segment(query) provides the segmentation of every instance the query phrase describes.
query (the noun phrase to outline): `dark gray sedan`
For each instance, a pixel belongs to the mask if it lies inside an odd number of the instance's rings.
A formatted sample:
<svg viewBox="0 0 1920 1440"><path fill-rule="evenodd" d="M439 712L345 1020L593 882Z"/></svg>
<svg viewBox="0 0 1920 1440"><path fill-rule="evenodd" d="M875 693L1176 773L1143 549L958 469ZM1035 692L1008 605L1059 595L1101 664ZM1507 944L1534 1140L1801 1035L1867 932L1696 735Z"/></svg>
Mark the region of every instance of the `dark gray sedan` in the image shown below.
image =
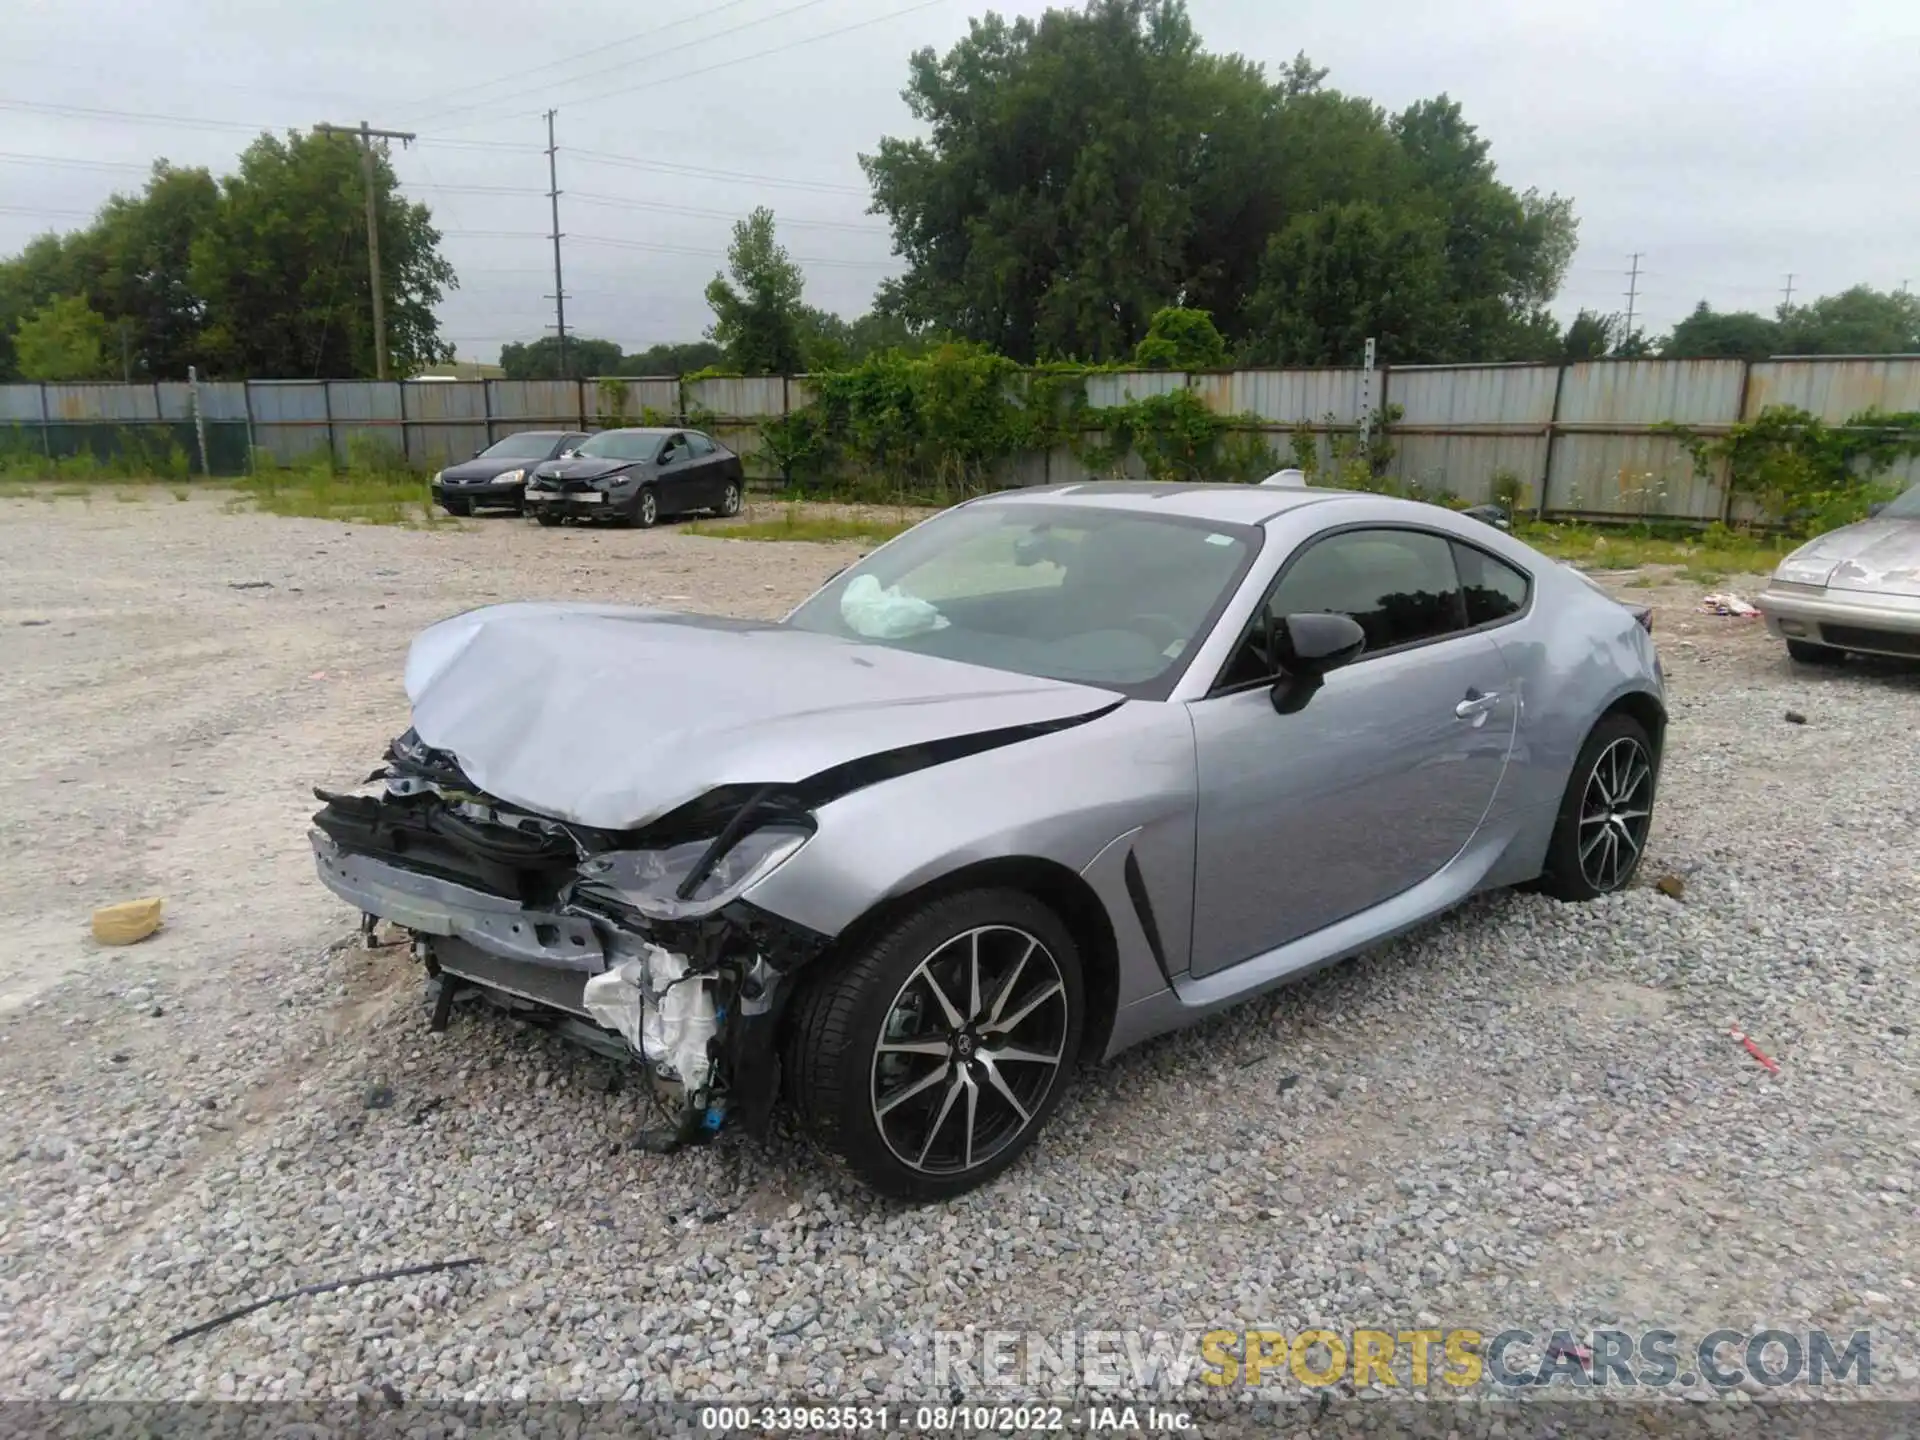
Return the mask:
<svg viewBox="0 0 1920 1440"><path fill-rule="evenodd" d="M481 507L507 508L517 513L523 512L523 495L530 472L539 463L566 453L589 438L584 431L541 430L514 433L481 450L472 460L449 466L435 474L431 483L433 499L451 515L466 515Z"/></svg>
<svg viewBox="0 0 1920 1440"><path fill-rule="evenodd" d="M620 428L593 434L570 455L538 466L524 496L528 509L542 525L558 525L564 519L605 519L646 528L664 517L701 510L729 517L740 512L745 480L739 458L702 431L672 428Z"/></svg>

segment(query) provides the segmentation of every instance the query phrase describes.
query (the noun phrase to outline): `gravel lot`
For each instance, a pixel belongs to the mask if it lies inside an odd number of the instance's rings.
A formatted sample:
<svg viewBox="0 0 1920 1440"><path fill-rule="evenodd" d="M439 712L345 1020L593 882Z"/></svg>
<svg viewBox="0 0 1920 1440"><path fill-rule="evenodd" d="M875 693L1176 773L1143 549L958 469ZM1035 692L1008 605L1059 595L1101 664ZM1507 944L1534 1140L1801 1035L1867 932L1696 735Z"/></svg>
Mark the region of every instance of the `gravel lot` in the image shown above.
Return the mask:
<svg viewBox="0 0 1920 1440"><path fill-rule="evenodd" d="M485 1013L430 1036L405 952L340 945L354 921L315 881L304 835L312 785L357 780L407 720L399 670L408 639L428 621L492 599L578 596L773 616L858 552L849 547L734 543L674 533L545 531L502 519L425 533L222 513L214 498L93 498L0 500L0 1140L0 1398L923 1396L924 1341L933 1330L1449 1327L1873 1330L1873 1393L1920 1395L1915 1345L1920 1129L1920 875L1920 675L1894 666L1798 670L1751 623L1691 613L1695 590L1650 588L1677 711L1651 854L1640 888L1587 908L1514 893L1489 898L1388 948L1086 1075L1031 1157L994 1185L941 1210L875 1202L789 1133L659 1159L621 1149L637 1107L602 1062ZM319 1281L471 1254L477 1266L283 1303L173 1347L167 1333L253 1299ZM93 906L152 892L167 897L165 930L136 948L105 950L86 935ZM1736 1026L1780 1063L1772 1077L1728 1033Z"/></svg>

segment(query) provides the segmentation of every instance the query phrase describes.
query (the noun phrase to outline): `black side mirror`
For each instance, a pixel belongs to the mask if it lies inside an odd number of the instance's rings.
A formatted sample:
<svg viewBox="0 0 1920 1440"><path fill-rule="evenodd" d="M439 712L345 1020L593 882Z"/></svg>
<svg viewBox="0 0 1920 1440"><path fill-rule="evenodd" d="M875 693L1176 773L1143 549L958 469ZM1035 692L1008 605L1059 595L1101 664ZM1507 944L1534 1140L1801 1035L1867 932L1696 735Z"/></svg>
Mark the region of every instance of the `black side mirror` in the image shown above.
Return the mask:
<svg viewBox="0 0 1920 1440"><path fill-rule="evenodd" d="M1322 683L1326 674L1358 658L1365 648L1365 633L1347 614L1299 613L1274 620L1270 630L1270 654L1282 672L1270 693L1275 710L1286 715L1302 709Z"/></svg>
<svg viewBox="0 0 1920 1440"><path fill-rule="evenodd" d="M1886 509L1889 502L1874 502L1869 505L1867 512L1869 518L1877 517Z"/></svg>

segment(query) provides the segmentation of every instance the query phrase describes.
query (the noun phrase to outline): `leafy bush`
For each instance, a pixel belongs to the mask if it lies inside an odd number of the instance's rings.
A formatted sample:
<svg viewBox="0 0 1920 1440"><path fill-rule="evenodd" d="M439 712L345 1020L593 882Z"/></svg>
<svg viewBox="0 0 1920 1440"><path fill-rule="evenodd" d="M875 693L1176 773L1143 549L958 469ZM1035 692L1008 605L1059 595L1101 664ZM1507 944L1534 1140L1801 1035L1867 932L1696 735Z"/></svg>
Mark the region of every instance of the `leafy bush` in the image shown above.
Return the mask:
<svg viewBox="0 0 1920 1440"><path fill-rule="evenodd" d="M1723 435L1704 438L1686 426L1671 424L1655 427L1682 440L1702 478L1711 478L1715 465L1725 462L1731 492L1752 499L1767 518L1799 534L1817 533L1863 518L1870 504L1889 495L1881 477L1900 459L1920 454L1920 412L1888 413L1864 410L1837 427L1793 406L1767 406L1753 421L1736 424Z"/></svg>
<svg viewBox="0 0 1920 1440"><path fill-rule="evenodd" d="M1187 370L1224 368L1228 363L1228 347L1207 310L1166 307L1154 313L1146 335L1135 348L1133 362L1138 368Z"/></svg>

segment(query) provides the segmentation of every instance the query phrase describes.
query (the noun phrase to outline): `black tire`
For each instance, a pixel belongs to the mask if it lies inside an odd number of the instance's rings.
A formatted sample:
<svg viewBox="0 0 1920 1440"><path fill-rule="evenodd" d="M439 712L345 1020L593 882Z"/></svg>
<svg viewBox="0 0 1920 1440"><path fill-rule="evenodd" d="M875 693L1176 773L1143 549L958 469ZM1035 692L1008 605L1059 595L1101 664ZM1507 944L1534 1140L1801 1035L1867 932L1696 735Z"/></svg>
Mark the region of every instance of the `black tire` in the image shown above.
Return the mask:
<svg viewBox="0 0 1920 1440"><path fill-rule="evenodd" d="M1790 659L1796 662L1818 666L1836 666L1845 663L1846 651L1804 640L1786 639L1786 647Z"/></svg>
<svg viewBox="0 0 1920 1440"><path fill-rule="evenodd" d="M802 1123L861 1179L883 1195L913 1201L942 1201L977 1187L1007 1168L1025 1151L1067 1089L1084 1026L1085 993L1078 950L1067 928L1049 908L1020 890L982 889L953 894L915 909L814 978L796 999L785 1029L784 1066L790 1098ZM934 986L943 974L968 1022L957 1031L944 1019ZM948 1046L944 1053L879 1051L889 1036L894 1045ZM966 985L977 955L981 979ZM913 1160L902 1153L925 1138ZM976 1144L987 1152L974 1161Z"/></svg>
<svg viewBox="0 0 1920 1440"><path fill-rule="evenodd" d="M723 517L733 517L738 515L742 508L742 486L739 480L729 479L726 483L717 513Z"/></svg>
<svg viewBox="0 0 1920 1440"><path fill-rule="evenodd" d="M635 499L632 511L628 517L628 523L637 528L646 529L653 528L659 520L659 509L657 493L652 486L644 486L640 490Z"/></svg>
<svg viewBox="0 0 1920 1440"><path fill-rule="evenodd" d="M468 500L447 499L442 502L443 507L449 515L464 517L472 514L472 502Z"/></svg>
<svg viewBox="0 0 1920 1440"><path fill-rule="evenodd" d="M1627 888L1639 868L1650 829L1658 777L1657 755L1646 729L1630 715L1618 712L1602 717L1583 745L1572 770L1555 825L1539 890L1563 901L1583 902ZM1601 807L1601 796L1623 788L1625 795ZM1623 757L1631 763L1622 773Z"/></svg>
<svg viewBox="0 0 1920 1440"><path fill-rule="evenodd" d="M536 513L536 519L538 524L543 527L555 527L562 523L561 516L544 508Z"/></svg>

